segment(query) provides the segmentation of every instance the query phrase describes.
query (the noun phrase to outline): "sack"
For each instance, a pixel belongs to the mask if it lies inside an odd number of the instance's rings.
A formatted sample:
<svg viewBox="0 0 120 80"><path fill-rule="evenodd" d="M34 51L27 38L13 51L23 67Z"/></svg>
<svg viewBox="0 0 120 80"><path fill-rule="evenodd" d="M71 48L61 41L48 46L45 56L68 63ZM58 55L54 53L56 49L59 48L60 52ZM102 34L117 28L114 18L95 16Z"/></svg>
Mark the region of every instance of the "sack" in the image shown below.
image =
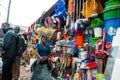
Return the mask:
<svg viewBox="0 0 120 80"><path fill-rule="evenodd" d="M17 42L18 40L17 45L17 56L20 57L21 57L24 52L27 48L27 44L26 44L23 36L22 35L18 35L17 38Z"/></svg>

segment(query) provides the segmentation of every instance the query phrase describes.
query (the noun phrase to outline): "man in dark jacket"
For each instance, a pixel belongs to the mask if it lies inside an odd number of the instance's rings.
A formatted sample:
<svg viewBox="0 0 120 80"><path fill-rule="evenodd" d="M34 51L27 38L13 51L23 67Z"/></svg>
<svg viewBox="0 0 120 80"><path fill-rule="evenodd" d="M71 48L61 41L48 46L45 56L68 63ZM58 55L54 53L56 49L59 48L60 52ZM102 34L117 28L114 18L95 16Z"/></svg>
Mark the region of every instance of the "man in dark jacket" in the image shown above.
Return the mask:
<svg viewBox="0 0 120 80"><path fill-rule="evenodd" d="M17 49L16 35L13 30L14 29L11 29L9 24L5 22L5 23L2 24L2 29L5 34L3 41L3 47L4 53L2 53L3 66L2 67L2 80L12 80L12 66L15 60L16 56L16 49L17 51L16 47Z"/></svg>
<svg viewBox="0 0 120 80"><path fill-rule="evenodd" d="M12 70L12 80L19 80L20 72L20 62L22 55L24 52L23 51L23 47L25 47L21 45L25 43L24 37L20 34L20 27L18 26L17 25L14 29L15 34L16 32L17 38L17 50L16 59L13 65ZM19 41L22 39L23 41ZM20 37L21 39L19 39Z"/></svg>

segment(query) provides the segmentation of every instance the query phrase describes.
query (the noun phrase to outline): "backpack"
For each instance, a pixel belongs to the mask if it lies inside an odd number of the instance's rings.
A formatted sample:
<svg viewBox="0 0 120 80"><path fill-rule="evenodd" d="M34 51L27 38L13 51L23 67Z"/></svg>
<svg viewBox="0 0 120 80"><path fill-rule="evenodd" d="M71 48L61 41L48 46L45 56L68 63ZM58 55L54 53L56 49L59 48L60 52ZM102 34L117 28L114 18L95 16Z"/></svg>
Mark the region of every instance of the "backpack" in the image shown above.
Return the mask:
<svg viewBox="0 0 120 80"><path fill-rule="evenodd" d="M17 56L20 57L21 57L24 52L27 48L27 44L25 42L24 38L20 33L17 37Z"/></svg>

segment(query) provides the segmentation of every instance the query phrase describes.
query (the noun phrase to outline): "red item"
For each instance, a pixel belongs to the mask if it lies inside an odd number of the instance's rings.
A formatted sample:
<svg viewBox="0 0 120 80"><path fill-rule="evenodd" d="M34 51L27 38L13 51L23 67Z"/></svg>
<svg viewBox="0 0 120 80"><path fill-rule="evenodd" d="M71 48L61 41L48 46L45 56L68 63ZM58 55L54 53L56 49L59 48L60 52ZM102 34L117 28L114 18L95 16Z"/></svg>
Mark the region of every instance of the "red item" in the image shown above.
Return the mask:
<svg viewBox="0 0 120 80"><path fill-rule="evenodd" d="M84 31L82 30L77 30L76 35L76 39L77 43L79 46L83 46L84 44Z"/></svg>
<svg viewBox="0 0 120 80"><path fill-rule="evenodd" d="M107 45L104 47L109 48L113 45L111 44L113 43L109 42L105 44Z"/></svg>
<svg viewBox="0 0 120 80"><path fill-rule="evenodd" d="M89 63L87 63L86 66L92 69L96 69L97 67L97 63L93 62Z"/></svg>
<svg viewBox="0 0 120 80"><path fill-rule="evenodd" d="M75 43L74 46L78 48L78 43Z"/></svg>
<svg viewBox="0 0 120 80"><path fill-rule="evenodd" d="M68 71L66 71L66 80L69 80L69 76L70 72Z"/></svg>

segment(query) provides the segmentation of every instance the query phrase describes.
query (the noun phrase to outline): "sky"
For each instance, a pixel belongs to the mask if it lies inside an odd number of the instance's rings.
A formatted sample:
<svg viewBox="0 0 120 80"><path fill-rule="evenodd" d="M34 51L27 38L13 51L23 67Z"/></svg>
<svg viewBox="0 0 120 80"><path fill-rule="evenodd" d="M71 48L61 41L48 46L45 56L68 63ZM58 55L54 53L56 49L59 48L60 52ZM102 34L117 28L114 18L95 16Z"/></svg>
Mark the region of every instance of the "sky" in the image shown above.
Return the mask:
<svg viewBox="0 0 120 80"><path fill-rule="evenodd" d="M28 26L29 26L40 17L43 11L47 11L52 5L58 1L59 0L11 0L11 5L10 12L9 23L17 25ZM0 6L0 23L4 22L5 21L6 21L7 12L8 2L10 0L0 0L0 4L3 6Z"/></svg>

